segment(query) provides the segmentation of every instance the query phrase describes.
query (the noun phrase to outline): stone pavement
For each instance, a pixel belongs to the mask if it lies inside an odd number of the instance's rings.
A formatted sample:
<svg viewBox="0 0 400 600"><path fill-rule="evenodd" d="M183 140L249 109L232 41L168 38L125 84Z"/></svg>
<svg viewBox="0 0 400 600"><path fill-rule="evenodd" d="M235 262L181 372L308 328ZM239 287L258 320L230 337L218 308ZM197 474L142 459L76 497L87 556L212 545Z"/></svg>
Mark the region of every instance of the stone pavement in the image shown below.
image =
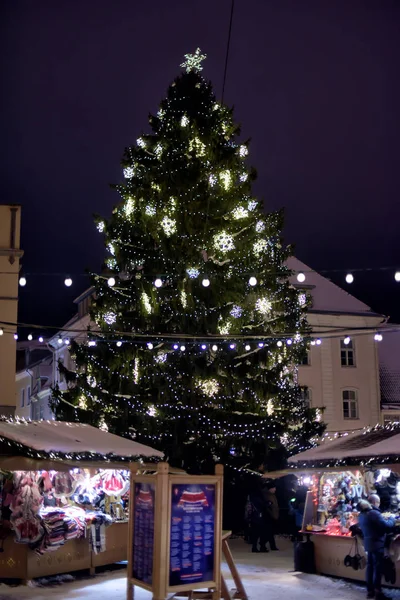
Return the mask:
<svg viewBox="0 0 400 600"><path fill-rule="evenodd" d="M365 587L321 576L293 572L292 544L284 539L278 539L279 552L264 554L252 554L249 547L241 540L231 540L230 545L250 600L360 600L366 597ZM99 574L94 578L80 578L71 583L65 583L55 587L38 587L26 586L12 587L0 584L0 600L50 600L120 600L126 600L126 588L125 569ZM135 600L151 600L151 594L136 587ZM390 590L386 593L396 600L400 600L400 590ZM228 575L226 568L222 569Z"/></svg>

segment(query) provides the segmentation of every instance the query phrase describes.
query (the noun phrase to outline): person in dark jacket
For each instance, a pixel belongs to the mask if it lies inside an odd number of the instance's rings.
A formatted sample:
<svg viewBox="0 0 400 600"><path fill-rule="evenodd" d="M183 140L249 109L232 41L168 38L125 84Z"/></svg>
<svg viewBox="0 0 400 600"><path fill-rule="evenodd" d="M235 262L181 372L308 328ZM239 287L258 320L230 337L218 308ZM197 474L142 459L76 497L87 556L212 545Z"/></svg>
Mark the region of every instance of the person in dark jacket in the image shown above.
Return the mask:
<svg viewBox="0 0 400 600"><path fill-rule="evenodd" d="M266 538L265 511L265 503L263 495L263 481L261 477L254 480L249 496L248 516L250 529L250 536L252 547L252 552L268 552L266 546L267 536Z"/></svg>
<svg viewBox="0 0 400 600"><path fill-rule="evenodd" d="M279 507L276 495L276 485L274 481L270 481L265 484L263 491L263 496L265 505L264 516L266 539L270 544L271 551L277 551L278 549L275 542L275 533L279 517Z"/></svg>
<svg viewBox="0 0 400 600"><path fill-rule="evenodd" d="M380 499L378 495L373 494L369 496L368 501L364 500L360 501L358 507L360 511L358 524L362 532L364 541L364 546L368 556L367 563L366 579L367 585L367 598L374 598L377 600L383 600L389 597L383 594L381 584L385 542L387 534L391 532L395 524L394 519L384 519L379 509Z"/></svg>

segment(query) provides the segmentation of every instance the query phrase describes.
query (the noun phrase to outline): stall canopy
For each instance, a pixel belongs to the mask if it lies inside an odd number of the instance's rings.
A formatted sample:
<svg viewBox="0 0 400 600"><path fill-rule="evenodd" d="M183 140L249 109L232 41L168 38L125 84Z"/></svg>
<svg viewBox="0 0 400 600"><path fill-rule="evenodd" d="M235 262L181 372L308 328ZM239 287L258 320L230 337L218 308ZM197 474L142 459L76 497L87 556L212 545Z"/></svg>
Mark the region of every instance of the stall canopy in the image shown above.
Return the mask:
<svg viewBox="0 0 400 600"><path fill-rule="evenodd" d="M351 466L387 465L400 463L400 424L392 424L388 426L377 426L371 429L342 436L330 442L324 442L318 446L289 458L288 461L291 466L297 468L325 468Z"/></svg>
<svg viewBox="0 0 400 600"><path fill-rule="evenodd" d="M44 468L42 463L46 462L46 468L60 469L64 466L67 470L73 466L97 466L101 463L102 468L124 468L124 464L136 461L152 462L163 458L163 453L148 446L118 436L85 424L56 421L41 421L35 422L4 420L0 422L0 468L6 468L10 470L18 470Z"/></svg>

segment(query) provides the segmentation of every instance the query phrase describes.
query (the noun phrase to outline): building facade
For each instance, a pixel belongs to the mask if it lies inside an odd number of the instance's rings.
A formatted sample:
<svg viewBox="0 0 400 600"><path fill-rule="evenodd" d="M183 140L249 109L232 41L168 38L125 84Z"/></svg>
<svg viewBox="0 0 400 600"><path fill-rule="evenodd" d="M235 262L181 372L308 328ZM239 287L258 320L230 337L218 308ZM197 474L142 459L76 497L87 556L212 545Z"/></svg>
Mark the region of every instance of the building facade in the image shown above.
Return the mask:
<svg viewBox="0 0 400 600"><path fill-rule="evenodd" d="M14 337L16 330L18 303L18 284L20 268L20 260L23 254L20 248L20 237L21 207L16 205L0 205L0 342L0 414L12 416L15 410L16 390L15 372L16 368L16 341Z"/></svg>
<svg viewBox="0 0 400 600"><path fill-rule="evenodd" d="M383 331L383 340L379 347L380 369L381 401L381 407L383 423L394 422L400 422L400 325L388 325L387 329Z"/></svg>
<svg viewBox="0 0 400 600"><path fill-rule="evenodd" d="M17 349L17 362L15 379L16 389L16 404L15 415L20 418L36 420L49 420L54 418L50 408L51 390L53 383L53 353L46 346L36 341L29 342L18 342Z"/></svg>
<svg viewBox="0 0 400 600"><path fill-rule="evenodd" d="M318 342L311 346L305 364L299 366L298 375L299 383L304 389L305 400L312 407L319 407L323 409L323 420L327 425L327 432L339 432L352 431L381 422L378 345L381 343L375 340L375 334L384 327L385 319L382 315L375 313L366 305L292 256L289 260L289 267L296 272L304 272L306 276L305 282L300 287L312 297L312 307L309 311L308 321ZM300 286L294 277L293 284Z"/></svg>

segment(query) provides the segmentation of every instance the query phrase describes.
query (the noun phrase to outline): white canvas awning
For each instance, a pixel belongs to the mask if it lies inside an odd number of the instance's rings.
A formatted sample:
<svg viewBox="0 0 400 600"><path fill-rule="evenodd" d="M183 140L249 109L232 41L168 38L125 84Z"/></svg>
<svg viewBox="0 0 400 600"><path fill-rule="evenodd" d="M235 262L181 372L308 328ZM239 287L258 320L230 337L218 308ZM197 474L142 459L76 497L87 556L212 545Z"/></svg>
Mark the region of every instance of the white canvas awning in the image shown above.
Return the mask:
<svg viewBox="0 0 400 600"><path fill-rule="evenodd" d="M387 464L400 461L400 428L382 427L378 427L362 433L358 432L343 436L329 442L323 442L319 446L293 456L288 459L289 464L298 468L310 468L339 466L344 465Z"/></svg>
<svg viewBox="0 0 400 600"><path fill-rule="evenodd" d="M163 458L163 453L148 446L139 443L98 429L86 424L55 421L0 421L0 438L3 438L0 460L0 467L10 464L12 453L13 441L30 449L28 460L49 460L58 463L60 458L51 454L61 453L72 456L63 462L69 466L76 463L80 454L85 455L92 454L97 465L102 462L99 457L104 456L104 461L110 469L110 462L122 464L130 459L134 460L138 457L149 458ZM23 448L14 459L19 464L24 455ZM79 461L80 466L93 463L86 457L84 461ZM10 451L7 450L7 440L11 440ZM48 457L43 457L40 453L46 453ZM34 451L38 451L37 459ZM121 457L120 462L117 457Z"/></svg>

